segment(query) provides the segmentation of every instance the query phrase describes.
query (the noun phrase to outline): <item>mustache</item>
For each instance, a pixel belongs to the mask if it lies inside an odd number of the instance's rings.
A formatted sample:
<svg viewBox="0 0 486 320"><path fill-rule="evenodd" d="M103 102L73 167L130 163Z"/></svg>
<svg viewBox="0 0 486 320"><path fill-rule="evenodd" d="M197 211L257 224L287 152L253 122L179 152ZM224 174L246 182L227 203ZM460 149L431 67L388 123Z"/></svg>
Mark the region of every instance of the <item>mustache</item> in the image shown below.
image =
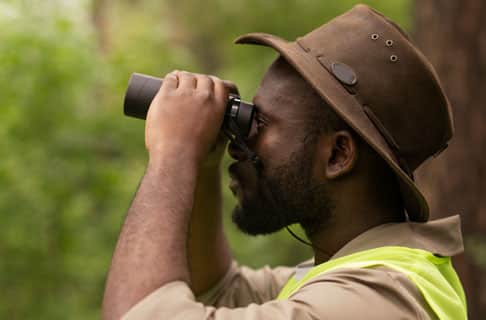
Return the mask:
<svg viewBox="0 0 486 320"><path fill-rule="evenodd" d="M241 172L241 167L253 168L256 173L256 178L260 179L264 178L264 167L265 167L264 163L261 159L261 158L257 156L252 159L239 160L229 165L228 170L230 177L236 178L240 178ZM240 167L240 169L237 168Z"/></svg>
<svg viewBox="0 0 486 320"><path fill-rule="evenodd" d="M236 174L236 169L235 167L237 163L241 164L250 163L255 170L257 174L257 178L262 178L263 174L264 164L262 160L258 154L252 150L251 150L245 145L243 145L247 148L242 151L245 152L247 156L245 159L240 159L236 162L231 165L228 169L230 174ZM234 145L241 150L241 145L239 145L235 143Z"/></svg>
<svg viewBox="0 0 486 320"><path fill-rule="evenodd" d="M257 173L257 177L262 179L264 166L263 162L260 157L256 156L253 160L254 161L251 161L253 166Z"/></svg>

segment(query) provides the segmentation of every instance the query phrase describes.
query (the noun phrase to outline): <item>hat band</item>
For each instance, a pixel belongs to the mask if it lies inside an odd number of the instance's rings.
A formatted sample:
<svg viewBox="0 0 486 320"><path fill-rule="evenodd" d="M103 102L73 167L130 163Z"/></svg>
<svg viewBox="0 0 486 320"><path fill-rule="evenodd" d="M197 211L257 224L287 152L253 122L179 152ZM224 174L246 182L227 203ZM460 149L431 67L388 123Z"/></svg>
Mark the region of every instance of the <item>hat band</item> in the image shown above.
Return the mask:
<svg viewBox="0 0 486 320"><path fill-rule="evenodd" d="M363 104L363 110L370 120L374 125L386 141L393 153L396 157L399 165L401 169L405 171L408 176L414 181L414 176L407 163L400 151L400 148L392 136L372 110L367 106Z"/></svg>

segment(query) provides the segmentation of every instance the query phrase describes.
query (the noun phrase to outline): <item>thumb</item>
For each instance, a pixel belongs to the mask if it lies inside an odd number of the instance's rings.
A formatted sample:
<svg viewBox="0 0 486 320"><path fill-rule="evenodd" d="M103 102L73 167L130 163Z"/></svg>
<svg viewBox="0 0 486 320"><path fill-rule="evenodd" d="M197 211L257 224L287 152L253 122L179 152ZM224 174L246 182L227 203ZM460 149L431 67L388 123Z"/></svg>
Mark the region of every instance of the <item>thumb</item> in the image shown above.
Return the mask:
<svg viewBox="0 0 486 320"><path fill-rule="evenodd" d="M223 80L223 82L226 88L228 89L229 93L240 96L239 91L235 83L232 82L228 80Z"/></svg>

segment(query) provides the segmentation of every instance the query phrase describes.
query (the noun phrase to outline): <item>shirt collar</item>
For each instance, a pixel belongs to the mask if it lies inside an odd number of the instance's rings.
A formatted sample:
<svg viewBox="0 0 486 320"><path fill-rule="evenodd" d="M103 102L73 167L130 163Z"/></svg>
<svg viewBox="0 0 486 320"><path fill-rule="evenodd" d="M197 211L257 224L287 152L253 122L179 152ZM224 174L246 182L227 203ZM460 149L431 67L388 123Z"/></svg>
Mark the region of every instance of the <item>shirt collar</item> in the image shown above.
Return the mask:
<svg viewBox="0 0 486 320"><path fill-rule="evenodd" d="M462 253L464 250L461 229L461 222L459 214L448 217L430 221L423 223L414 222L392 223L383 224L369 229L347 243L330 258L330 260L352 254L361 251L386 246L400 246L425 250L437 255L450 257ZM299 264L296 268L296 276L302 277L310 268L314 267L314 258Z"/></svg>
<svg viewBox="0 0 486 320"><path fill-rule="evenodd" d="M461 222L459 214L448 217L430 221L423 223L414 222L392 223L383 224L369 229L350 241L334 254L330 259L334 259L360 251L386 246L402 246L412 248L425 250L441 256L453 256L464 252L463 241L461 231Z"/></svg>

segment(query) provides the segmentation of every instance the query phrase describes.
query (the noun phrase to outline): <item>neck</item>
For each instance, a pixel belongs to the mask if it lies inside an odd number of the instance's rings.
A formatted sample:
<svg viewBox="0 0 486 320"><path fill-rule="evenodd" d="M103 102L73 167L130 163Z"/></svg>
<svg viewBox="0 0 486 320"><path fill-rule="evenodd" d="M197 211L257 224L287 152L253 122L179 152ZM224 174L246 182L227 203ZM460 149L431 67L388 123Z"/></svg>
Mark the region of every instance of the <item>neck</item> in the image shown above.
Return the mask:
<svg viewBox="0 0 486 320"><path fill-rule="evenodd" d="M315 261L315 265L322 263L327 261L345 245L362 233L376 226L386 223L395 222L399 222L397 218L403 209L399 208L382 207L370 204L366 205L358 199L354 199L358 201L345 201L337 202L331 217L324 226L312 234L307 234L314 247Z"/></svg>

